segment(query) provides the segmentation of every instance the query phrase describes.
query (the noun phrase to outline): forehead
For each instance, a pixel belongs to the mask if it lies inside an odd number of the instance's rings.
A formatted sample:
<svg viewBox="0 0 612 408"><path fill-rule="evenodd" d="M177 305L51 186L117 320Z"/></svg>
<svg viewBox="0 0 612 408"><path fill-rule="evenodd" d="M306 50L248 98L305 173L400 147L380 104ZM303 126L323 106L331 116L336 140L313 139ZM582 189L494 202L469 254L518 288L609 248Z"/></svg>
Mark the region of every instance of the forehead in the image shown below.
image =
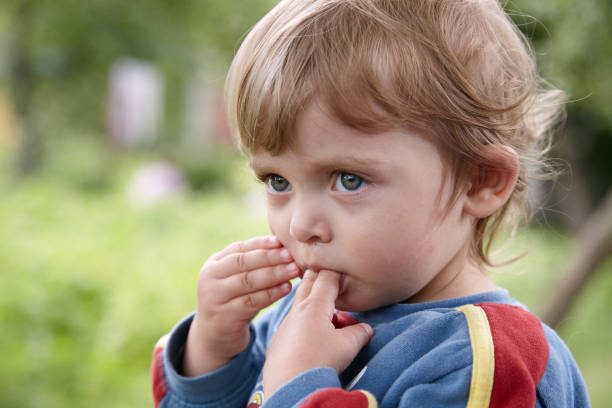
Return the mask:
<svg viewBox="0 0 612 408"><path fill-rule="evenodd" d="M365 132L349 125L335 117L326 106L315 100L307 106L296 119L293 128L293 142L288 148L296 153L311 150L315 147L321 145L325 145L327 151L337 153L335 150L339 149L341 153L349 154L354 151L359 151L365 148L382 143L383 141L378 134Z"/></svg>
<svg viewBox="0 0 612 408"><path fill-rule="evenodd" d="M298 117L293 128L292 143L279 153L270 152L260 148L251 155L251 167L259 173L280 169L269 169L276 166L296 168L301 167L313 167L329 169L357 170L361 169L372 170L401 166L416 166L420 161L416 159L420 156L437 156L437 150L433 144L419 133L402 129L394 129L378 133L370 133L348 126L337 119L319 104L311 103Z"/></svg>
<svg viewBox="0 0 612 408"><path fill-rule="evenodd" d="M299 114L291 128L290 142L279 152L271 152L260 148L251 154L251 161L253 168L264 162L269 162L279 158L288 156L315 159L319 161L333 161L350 158L354 161L368 163L382 161L372 147L382 142L378 135L366 133L343 124L318 103L312 102Z"/></svg>

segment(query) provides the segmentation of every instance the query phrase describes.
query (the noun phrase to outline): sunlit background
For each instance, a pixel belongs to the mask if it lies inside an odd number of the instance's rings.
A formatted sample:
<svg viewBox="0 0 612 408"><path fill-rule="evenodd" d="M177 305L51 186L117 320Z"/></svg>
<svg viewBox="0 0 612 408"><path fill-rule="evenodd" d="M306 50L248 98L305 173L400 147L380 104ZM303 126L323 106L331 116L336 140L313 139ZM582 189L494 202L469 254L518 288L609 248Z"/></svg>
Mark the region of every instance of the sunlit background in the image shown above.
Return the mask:
<svg viewBox="0 0 612 408"><path fill-rule="evenodd" d="M222 101L223 76L243 35L275 2L271 0L131 0L3 0L0 4L0 351L0 407L152 407L148 370L152 348L158 338L195 307L196 274L207 257L233 241L267 233L261 190L229 138ZM505 4L537 48L541 74L570 95L566 128L558 133L553 151L564 174L557 183L539 185L533 200L540 210L531 225L520 230L508 253L529 252L524 258L503 270L496 280L547 321L555 324L577 359L589 387L594 406L608 406L611 400L612 334L612 201L610 190L612 183L612 4L607 0L520 1ZM512 11L519 9L533 18Z"/></svg>

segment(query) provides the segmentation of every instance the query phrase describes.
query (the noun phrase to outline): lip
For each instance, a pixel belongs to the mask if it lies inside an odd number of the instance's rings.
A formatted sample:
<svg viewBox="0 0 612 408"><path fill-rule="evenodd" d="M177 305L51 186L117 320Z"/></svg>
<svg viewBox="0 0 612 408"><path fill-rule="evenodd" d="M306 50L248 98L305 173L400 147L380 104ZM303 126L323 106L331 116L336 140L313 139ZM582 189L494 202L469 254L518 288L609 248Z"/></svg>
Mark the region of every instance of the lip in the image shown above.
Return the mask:
<svg viewBox="0 0 612 408"><path fill-rule="evenodd" d="M307 264L297 263L298 267L301 271L300 274L300 278L302 278L306 270L310 269L314 272L318 273L321 270L334 270L329 268L321 266L317 264Z"/></svg>
<svg viewBox="0 0 612 408"><path fill-rule="evenodd" d="M300 279L302 279L305 272L308 269L318 273L321 269L333 271L340 274L338 296L343 294L346 287L345 286L346 275L344 272L340 272L333 269L328 268L313 264L308 265L304 265L298 264L300 271Z"/></svg>

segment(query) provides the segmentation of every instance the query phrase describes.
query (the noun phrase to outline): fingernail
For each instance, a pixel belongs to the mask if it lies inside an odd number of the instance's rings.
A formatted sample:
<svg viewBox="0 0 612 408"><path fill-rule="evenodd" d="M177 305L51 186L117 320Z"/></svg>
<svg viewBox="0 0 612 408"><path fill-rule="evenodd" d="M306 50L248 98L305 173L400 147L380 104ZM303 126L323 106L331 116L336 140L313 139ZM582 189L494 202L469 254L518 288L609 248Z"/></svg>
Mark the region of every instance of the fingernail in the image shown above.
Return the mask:
<svg viewBox="0 0 612 408"><path fill-rule="evenodd" d="M293 263L287 264L286 269L289 272L290 276L297 276L299 269L294 261Z"/></svg>
<svg viewBox="0 0 612 408"><path fill-rule="evenodd" d="M285 248L283 248L282 250L281 248L280 255L281 259L285 260L287 261L291 259L291 255L289 251Z"/></svg>
<svg viewBox="0 0 612 408"><path fill-rule="evenodd" d="M274 245L279 243L278 238L275 236L268 236L266 239L267 243L271 245Z"/></svg>

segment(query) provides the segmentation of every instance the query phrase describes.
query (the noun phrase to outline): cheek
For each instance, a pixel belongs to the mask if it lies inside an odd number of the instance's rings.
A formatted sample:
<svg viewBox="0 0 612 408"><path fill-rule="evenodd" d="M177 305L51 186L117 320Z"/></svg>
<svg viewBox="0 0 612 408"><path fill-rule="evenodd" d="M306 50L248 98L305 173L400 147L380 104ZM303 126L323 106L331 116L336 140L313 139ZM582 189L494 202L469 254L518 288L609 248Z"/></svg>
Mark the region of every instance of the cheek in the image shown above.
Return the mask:
<svg viewBox="0 0 612 408"><path fill-rule="evenodd" d="M359 223L359 228L351 229L345 233L345 237L350 243L352 240L353 256L358 258L367 263L372 261L386 258L385 253L389 254L396 251L397 246L407 246L409 240L407 234L411 228L405 225L403 220L398 218L396 214L388 213L387 214L369 219L364 222Z"/></svg>
<svg viewBox="0 0 612 408"><path fill-rule="evenodd" d="M367 223L367 228L362 231L355 231L352 235L356 241L354 255L366 263L377 262L382 266L394 264L399 267L398 263L404 263L406 267L426 257L433 251L434 247L431 243L430 234L426 225L425 216L418 216L411 212L400 209L394 209L381 216Z"/></svg>
<svg viewBox="0 0 612 408"><path fill-rule="evenodd" d="M287 241L289 233L289 225L284 216L282 212L273 208L272 206L268 206L267 211L267 216L268 224L271 234L276 235L284 246Z"/></svg>

